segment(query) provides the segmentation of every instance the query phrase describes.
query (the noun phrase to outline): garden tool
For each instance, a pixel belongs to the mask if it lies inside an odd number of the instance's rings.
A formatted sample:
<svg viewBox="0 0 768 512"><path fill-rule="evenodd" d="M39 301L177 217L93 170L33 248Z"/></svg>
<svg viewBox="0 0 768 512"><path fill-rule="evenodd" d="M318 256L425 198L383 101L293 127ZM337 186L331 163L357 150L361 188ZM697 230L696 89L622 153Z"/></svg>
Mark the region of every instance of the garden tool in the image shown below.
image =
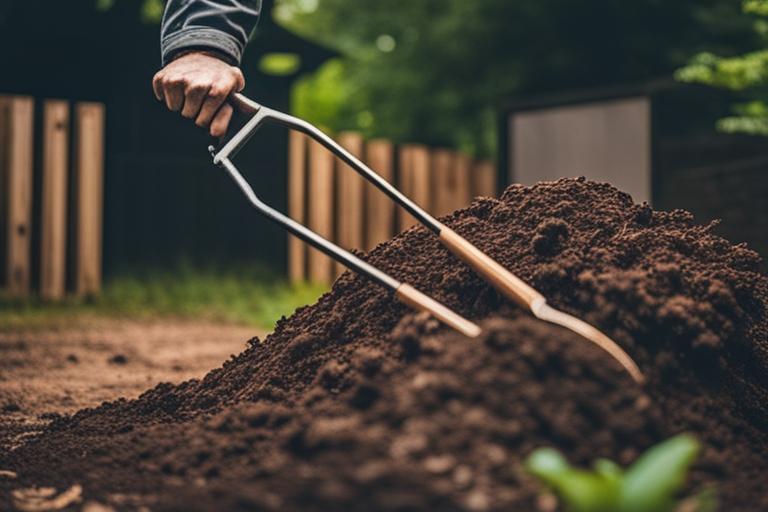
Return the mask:
<svg viewBox="0 0 768 512"><path fill-rule="evenodd" d="M477 327L406 284L400 283L261 202L237 170L231 160L262 124L272 122L303 133L314 139L387 195L438 237L446 248L466 263L504 295L528 310L537 318L566 328L589 340L613 357L637 383L642 383L644 378L637 365L621 347L598 329L584 321L550 306L543 295L451 229L440 222L318 128L299 118L263 106L240 94L234 94L230 100L235 109L249 117L246 123L216 152L211 146L214 164L223 167L237 183L257 209L315 247L356 271L394 290L400 300L419 310L429 311L441 320L462 332L476 332Z"/></svg>
<svg viewBox="0 0 768 512"><path fill-rule="evenodd" d="M269 113L270 117L280 115L285 125L290 122L289 116L261 108L241 96L238 101L246 112L259 112L225 145L217 152L213 146L209 148L215 164L225 169L251 203L258 211L290 232L347 267L392 290L400 301L417 310L427 312L454 329L469 337L477 337L481 332L480 327L408 284L399 281L324 238L316 233L266 204L258 198L253 189L231 160L237 152L247 141L255 130L264 119L263 115Z"/></svg>

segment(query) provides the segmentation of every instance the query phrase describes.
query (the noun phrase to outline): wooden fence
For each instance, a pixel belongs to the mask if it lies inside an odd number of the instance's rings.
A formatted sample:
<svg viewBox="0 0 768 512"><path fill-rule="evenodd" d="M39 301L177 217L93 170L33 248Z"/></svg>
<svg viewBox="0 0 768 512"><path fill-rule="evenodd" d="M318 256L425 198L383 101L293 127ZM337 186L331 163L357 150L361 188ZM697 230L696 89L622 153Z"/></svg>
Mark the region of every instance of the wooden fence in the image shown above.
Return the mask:
<svg viewBox="0 0 768 512"><path fill-rule="evenodd" d="M101 284L102 200L105 108L99 103L76 103L72 109L68 101L50 100L39 102L40 112L36 117L35 101L31 97L0 96L0 263L0 285L10 297L25 297L31 294L34 285L42 299L61 300L69 290L80 296L92 295L99 292ZM34 257L33 248L39 249L39 258Z"/></svg>
<svg viewBox="0 0 768 512"><path fill-rule="evenodd" d="M319 144L294 131L289 140L289 216L346 249L369 250L415 223L415 219ZM387 140L380 139L365 141L358 132L344 132L336 140L349 151L435 216L441 216L468 205L474 196L496 196L496 166L490 161L474 161L466 155L447 149L433 149L417 144L408 144L397 147ZM343 267L295 237L289 237L289 277L294 282L306 280L328 284L343 271Z"/></svg>

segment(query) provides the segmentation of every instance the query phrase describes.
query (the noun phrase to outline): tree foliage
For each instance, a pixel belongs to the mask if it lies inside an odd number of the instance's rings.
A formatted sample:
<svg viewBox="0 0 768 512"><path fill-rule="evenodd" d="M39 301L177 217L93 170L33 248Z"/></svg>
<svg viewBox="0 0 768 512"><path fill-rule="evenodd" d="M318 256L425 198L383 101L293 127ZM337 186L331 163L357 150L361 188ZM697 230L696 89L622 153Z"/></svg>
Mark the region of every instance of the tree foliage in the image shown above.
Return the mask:
<svg viewBox="0 0 768 512"><path fill-rule="evenodd" d="M496 118L499 105L521 95L644 81L670 75L705 43L722 52L742 51L753 40L739 6L727 0L634 0L517 0L367 0L279 0L273 12L277 22L302 36L340 52L340 57L303 80L294 91L296 113L335 130L358 129L369 135L458 147L474 153L493 154Z"/></svg>
<svg viewBox="0 0 768 512"><path fill-rule="evenodd" d="M718 128L726 132L739 132L755 134L768 135L768 105L766 101L768 93L768 49L762 49L733 57L722 57L710 52L703 52L695 56L687 66L679 70L676 75L678 79L685 82L700 83L740 91L750 91L755 100L734 106L734 115L721 119L718 123ZM743 9L745 13L756 15L753 26L755 33L760 39L764 47L768 40L768 0L744 0Z"/></svg>

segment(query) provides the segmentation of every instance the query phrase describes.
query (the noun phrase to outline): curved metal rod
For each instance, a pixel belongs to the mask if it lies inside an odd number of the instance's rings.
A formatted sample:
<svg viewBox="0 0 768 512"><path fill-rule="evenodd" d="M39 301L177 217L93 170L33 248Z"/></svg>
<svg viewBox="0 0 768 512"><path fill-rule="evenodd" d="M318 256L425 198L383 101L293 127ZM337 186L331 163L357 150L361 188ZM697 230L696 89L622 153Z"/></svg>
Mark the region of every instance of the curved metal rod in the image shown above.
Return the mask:
<svg viewBox="0 0 768 512"><path fill-rule="evenodd" d="M568 328L603 349L621 364L637 383L644 383L644 377L636 364L620 346L599 330L581 320L559 311L546 304L545 297L457 233L441 223L348 151L315 126L301 119L263 106L237 93L231 100L238 109L252 115L251 119L214 157L214 162L220 164L238 151L265 120L269 119L289 128L302 132L313 138L400 205L421 223L436 234L441 242L455 255L466 263L506 296L529 310L536 317ZM567 317L572 318L570 322L563 321Z"/></svg>
<svg viewBox="0 0 768 512"><path fill-rule="evenodd" d="M290 232L332 258L340 262L357 273L368 277L379 284L392 290L398 300L418 310L428 312L439 320L467 336L473 338L479 336L481 332L480 327L438 302L409 285L399 281L357 257L353 254L332 243L311 230L271 207L259 199L249 184L228 157L216 159L218 165L225 169L241 190L254 208L271 220L284 227ZM209 148L213 154L213 148Z"/></svg>
<svg viewBox="0 0 768 512"><path fill-rule="evenodd" d="M358 272L368 276L380 284L395 291L400 287L402 283L347 251L337 246L311 230L261 201L248 183L230 160L228 158L220 160L219 165L225 169L254 207L268 218L281 225L298 237L334 259L338 260L346 266Z"/></svg>
<svg viewBox="0 0 768 512"><path fill-rule="evenodd" d="M238 108L245 112L254 115L251 119L219 152L214 159L214 164L219 162L215 159L231 158L247 141L265 120L272 120L279 124L306 134L316 140L400 205L413 216L438 235L443 226L436 219L352 154L315 126L299 118L263 106L254 102L241 94L236 94L233 98Z"/></svg>

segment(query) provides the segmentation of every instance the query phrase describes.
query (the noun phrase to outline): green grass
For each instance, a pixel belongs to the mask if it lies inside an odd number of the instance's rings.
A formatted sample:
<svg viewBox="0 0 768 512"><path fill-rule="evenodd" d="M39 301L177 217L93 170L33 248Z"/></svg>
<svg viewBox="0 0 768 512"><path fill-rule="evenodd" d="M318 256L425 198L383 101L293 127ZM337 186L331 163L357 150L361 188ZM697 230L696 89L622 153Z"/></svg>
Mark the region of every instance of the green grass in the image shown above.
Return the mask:
<svg viewBox="0 0 768 512"><path fill-rule="evenodd" d="M131 318L148 319L168 317L192 318L256 326L270 330L281 316L291 314L297 307L314 302L327 288L307 283L292 285L262 267L240 266L223 269L211 267L201 268L181 263L174 271L146 270L120 274L108 280L99 296L91 299L70 298L60 303L47 303L37 298L17 301L0 295L0 329L46 327L102 318Z"/></svg>

